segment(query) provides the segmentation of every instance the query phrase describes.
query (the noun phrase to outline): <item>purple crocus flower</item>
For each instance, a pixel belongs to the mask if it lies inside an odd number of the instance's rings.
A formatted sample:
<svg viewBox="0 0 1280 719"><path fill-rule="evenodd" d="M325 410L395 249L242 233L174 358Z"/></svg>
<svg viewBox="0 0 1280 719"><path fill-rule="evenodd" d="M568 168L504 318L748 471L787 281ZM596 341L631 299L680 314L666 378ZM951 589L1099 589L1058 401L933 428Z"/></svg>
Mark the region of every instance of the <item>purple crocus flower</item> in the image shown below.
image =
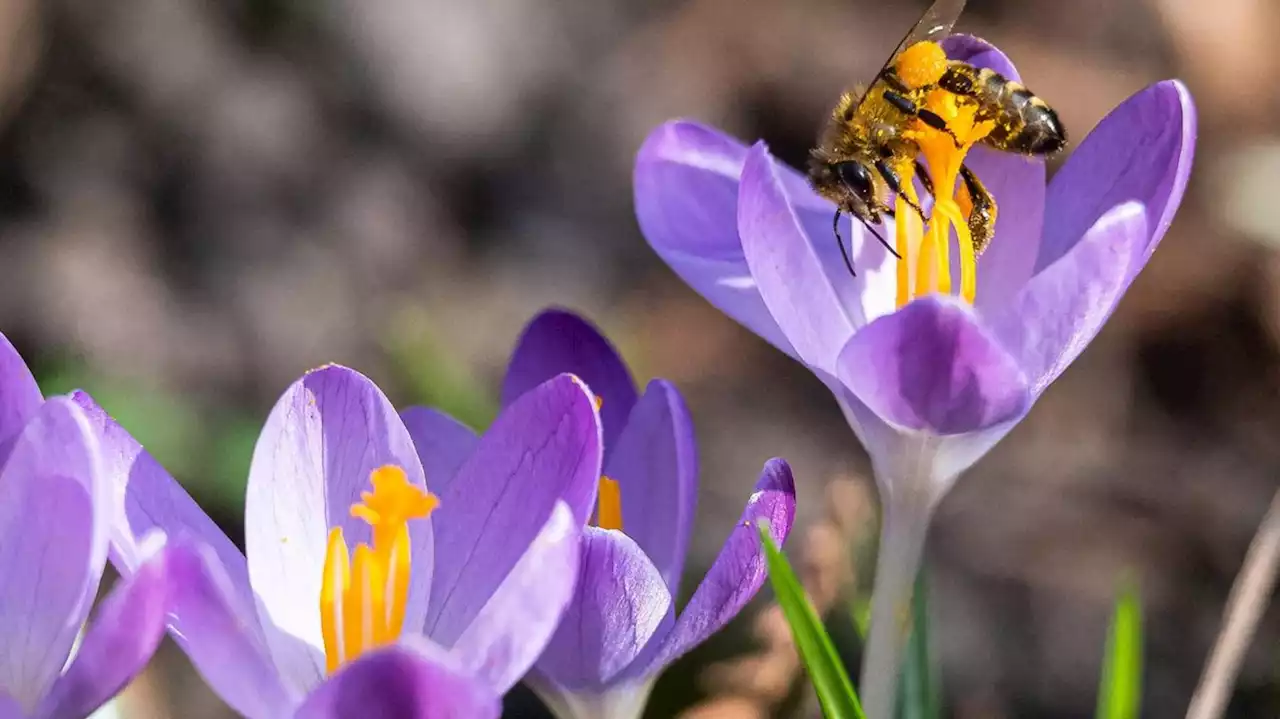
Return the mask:
<svg viewBox="0 0 1280 719"><path fill-rule="evenodd" d="M848 275L832 234L833 205L812 192L803 176L776 161L761 142L751 147L696 122L671 122L654 131L640 151L634 177L638 219L648 242L679 275L717 307L811 369L832 390L872 461L884 512L871 632L863 678L864 703L871 719L889 715L900 640L895 618L911 588L932 509L951 484L1026 415L1033 403L1094 337L1158 245L1182 199L1191 165L1195 136L1195 106L1182 83L1166 80L1137 93L1109 114L1078 147L1047 186L1042 162L978 147L966 156L949 136L924 151L931 175L948 166L952 173L933 186L951 189L962 158L1000 204L995 237L976 265L962 243L947 258L948 225L961 205L945 191L937 204L938 227L923 233L911 211L898 211L896 225L881 230L907 257L900 263L859 225L845 221L840 234L850 239L858 277ZM1015 69L997 49L975 38L956 36L944 43L949 55L1017 77ZM970 115L961 132L982 130Z"/></svg>
<svg viewBox="0 0 1280 719"><path fill-rule="evenodd" d="M133 577L114 588L101 605L73 654L73 646L95 598L106 559L110 520L110 488L104 475L99 444L85 413L67 397L44 400L28 368L6 338L0 334L0 578L0 719L86 718L115 695L147 664L164 633L168 585L166 552L152 552Z"/></svg>
<svg viewBox="0 0 1280 719"><path fill-rule="evenodd" d="M536 385L563 371L581 377L598 399L604 439L604 468L594 526L585 526L577 589L558 630L527 681L561 718L630 719L640 715L656 677L664 668L728 623L756 593L767 577L756 523L767 518L776 542L783 543L793 522L795 500L791 472L784 460L770 460L720 554L685 608L677 613L675 604L693 527L697 494L697 459L691 418L679 391L667 381L655 378L639 396L629 372L609 342L589 323L568 311L548 310L531 321L520 339L503 384L502 401L508 407ZM445 416L424 409L405 415L414 423L459 427ZM425 463L446 465L460 461L460 456L419 444ZM453 441L450 451L464 445Z"/></svg>
<svg viewBox="0 0 1280 719"><path fill-rule="evenodd" d="M577 379L564 375L547 380L507 407L482 438L468 438L469 457L448 473L421 464L409 430L380 390L366 376L332 365L308 373L289 388L269 416L252 458L246 498L246 552L242 554L165 471L85 394L77 397L98 426L118 501L111 560L126 576L136 568L137 536L157 526L185 542L174 583L172 634L210 685L237 711L253 719L298 716L497 717L500 695L518 681L545 646L571 594L579 552L579 528L600 468L600 428L592 398ZM448 443L446 435L427 433L423 439ZM349 556L347 539L357 543Z"/></svg>

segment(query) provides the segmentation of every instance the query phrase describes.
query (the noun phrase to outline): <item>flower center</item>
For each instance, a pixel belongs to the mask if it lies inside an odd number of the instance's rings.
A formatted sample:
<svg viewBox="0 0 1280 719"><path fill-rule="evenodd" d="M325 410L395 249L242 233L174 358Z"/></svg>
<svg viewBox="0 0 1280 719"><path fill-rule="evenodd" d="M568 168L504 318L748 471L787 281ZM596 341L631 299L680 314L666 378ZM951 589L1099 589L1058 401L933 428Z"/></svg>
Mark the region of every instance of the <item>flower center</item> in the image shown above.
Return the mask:
<svg viewBox="0 0 1280 719"><path fill-rule="evenodd" d="M372 528L372 546L360 542L350 556L341 527L331 529L324 566L320 600L322 632L327 671L331 673L371 649L395 641L401 634L409 588L410 556L408 520L428 517L438 504L438 499L427 491L409 483L403 470L399 466L387 465L374 470L370 477L373 490L360 493L362 502L351 506L351 515L367 522Z"/></svg>
<svg viewBox="0 0 1280 719"><path fill-rule="evenodd" d="M951 293L953 288L950 248L951 230L954 226L959 256L959 295L971 304L976 294L976 253L967 219L974 207L968 189L958 182L962 165L969 150L995 128L994 121L976 116L980 107L974 100L937 88L922 93L919 104L945 120L946 131L935 129L916 119L903 136L916 142L924 158L935 199L929 222L924 224L906 200L919 204L914 185L914 166L905 167L902 184L905 196L895 200L895 249L905 259L897 264L896 306L901 307L918 297L934 292ZM936 72L934 53L919 53L919 58L908 55L915 47L904 52L898 66L899 75L918 74L926 80Z"/></svg>

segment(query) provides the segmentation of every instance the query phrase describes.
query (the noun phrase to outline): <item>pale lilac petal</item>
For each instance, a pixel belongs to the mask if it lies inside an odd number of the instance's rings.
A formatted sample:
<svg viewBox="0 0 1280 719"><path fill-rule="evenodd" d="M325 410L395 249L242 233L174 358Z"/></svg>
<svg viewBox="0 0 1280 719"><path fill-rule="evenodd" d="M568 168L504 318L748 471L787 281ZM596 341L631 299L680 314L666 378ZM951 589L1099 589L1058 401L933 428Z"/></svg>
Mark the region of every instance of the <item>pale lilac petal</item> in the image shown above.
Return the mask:
<svg viewBox="0 0 1280 719"><path fill-rule="evenodd" d="M620 484L623 529L641 548L660 572L673 596L677 591L687 552L696 510L698 466L692 419L682 397L674 385L664 380L653 380L631 413L624 430L606 463L605 474Z"/></svg>
<svg viewBox="0 0 1280 719"><path fill-rule="evenodd" d="M173 538L183 537L206 545L215 553L235 588L248 605L252 599L245 556L170 474L121 426L85 392L77 391L71 396L84 411L95 431L100 445L105 476L111 488L114 517L112 521L110 559L122 576L131 576L142 560L141 545L143 538L156 529Z"/></svg>
<svg viewBox="0 0 1280 719"><path fill-rule="evenodd" d="M443 651L427 653L416 647L393 645L361 657L335 674L310 695L294 716L298 719L471 719L497 718L501 712L500 696L453 664Z"/></svg>
<svg viewBox="0 0 1280 719"><path fill-rule="evenodd" d="M518 341L508 366L502 389L502 405L507 406L525 392L562 373L576 374L602 402L600 413L606 457L610 452L637 399L636 387L629 371L614 347L592 324L575 314L564 310L552 309L542 312L528 324Z"/></svg>
<svg viewBox="0 0 1280 719"><path fill-rule="evenodd" d="M878 319L858 333L839 356L839 376L844 385L880 418L902 428L946 435L984 429L1024 414L1031 401L1026 379L1015 358L979 325L970 308L951 296L931 295L914 301L896 313Z"/></svg>
<svg viewBox="0 0 1280 719"><path fill-rule="evenodd" d="M1164 234L1183 197L1192 164L1196 134L1196 113L1190 94L1180 82L1174 80L1157 83L1132 96L1104 118L1084 140L1053 179L1048 189L1044 236L1037 262L1037 271L1048 267L1061 257L1093 227L1101 217L1122 203L1137 201L1145 207L1148 238L1130 273L1137 274Z"/></svg>
<svg viewBox="0 0 1280 719"><path fill-rule="evenodd" d="M988 321L1006 346L1020 358L1034 391L1039 393L1068 366L1098 332L1124 292L1158 245L1183 197L1192 161L1195 137L1195 110L1187 90L1177 81L1161 82L1133 96L1104 119L1072 156L1050 186L1043 247L1036 272L1023 293L1007 306L991 312Z"/></svg>
<svg viewBox="0 0 1280 719"><path fill-rule="evenodd" d="M350 369L331 365L309 372L287 390L269 415L252 458L246 496L246 552L251 583L259 600L258 609L262 624L274 624L282 633L267 633L267 642L281 671L288 673L291 687L308 687L317 684L324 672L319 600L329 529L342 526L348 546L371 541L370 526L350 514L351 507L361 501L360 492L369 490L371 472L390 464L402 468L411 484L425 486L424 474L412 440L391 403L369 379ZM405 617L406 626L418 626L425 615L434 554L430 520L411 521L412 579Z"/></svg>
<svg viewBox="0 0 1280 719"><path fill-rule="evenodd" d="M581 526L577 523L567 505L559 502L546 524L524 554L452 647L452 651L466 671L502 694L515 685L534 663L553 634L574 591L578 573Z"/></svg>
<svg viewBox="0 0 1280 719"><path fill-rule="evenodd" d="M1007 302L1026 284L1034 269L1044 222L1045 194L1045 166L1043 160L994 150L979 146L970 152L966 164L982 181L997 203L997 222L991 243L978 260L975 305L980 311L988 307L998 307ZM952 273L958 277L958 266ZM958 261L958 252L951 255Z"/></svg>
<svg viewBox="0 0 1280 719"><path fill-rule="evenodd" d="M110 516L106 483L102 476L98 443L82 410L68 398L61 397L45 402L13 441L11 453L0 472L0 622L0 690L9 694L28 710L33 709L60 673L96 593L106 559Z"/></svg>
<svg viewBox="0 0 1280 719"><path fill-rule="evenodd" d="M633 178L635 208L639 225L649 244L679 276L710 303L781 350L794 357L799 357L760 297L745 258L738 234L738 185L747 149L742 143L711 128L689 121L675 121L662 125L648 137L639 152Z"/></svg>
<svg viewBox="0 0 1280 719"><path fill-rule="evenodd" d="M582 537L582 554L576 592L559 626L535 668L535 672L553 684L570 690L598 688L633 663L655 637L661 638L669 629L674 610L673 599L661 575L630 536L618 531L587 527Z"/></svg>
<svg viewBox="0 0 1280 719"><path fill-rule="evenodd" d="M1034 396L1038 396L1084 349L1099 331L1118 303L1132 274L1131 267L1139 261L1148 237L1147 215L1141 203L1130 202L1118 206L1103 216L1066 255L1036 275L1024 290L1008 305L997 309L984 318L1005 347L1016 356Z"/></svg>
<svg viewBox="0 0 1280 719"><path fill-rule="evenodd" d="M737 615L754 596L767 578L767 570L757 527L760 520L767 520L773 541L781 547L789 534L795 514L795 490L791 469L783 459L773 459L765 464L762 475L739 520L714 563L679 616L673 629L665 638L653 659L642 666L633 666L624 673L628 678L655 674L719 630Z"/></svg>
<svg viewBox="0 0 1280 719"><path fill-rule="evenodd" d="M122 579L101 604L88 626L75 657L45 697L37 714L42 719L79 719L87 716L118 693L146 666L164 635L169 608L167 554L162 549L159 554L142 564L131 577Z"/></svg>
<svg viewBox="0 0 1280 719"><path fill-rule="evenodd" d="M0 688L0 719L28 719L28 715L23 709L16 699L6 695L4 690Z"/></svg>
<svg viewBox="0 0 1280 719"><path fill-rule="evenodd" d="M762 143L757 143L749 153L744 166L739 203L738 224L747 261L762 298L802 360L816 370L833 376L835 360L843 344L864 321L860 307L844 302L834 284L827 261L815 248L794 210L792 197L782 181L779 168ZM847 284L855 281L841 264L839 281Z"/></svg>
<svg viewBox="0 0 1280 719"><path fill-rule="evenodd" d="M287 715L295 701L287 689L257 626L258 619L253 606L243 604L216 554L206 546L171 539L167 556L173 624L172 636L210 687L234 710L250 719L275 719Z"/></svg>
<svg viewBox="0 0 1280 719"><path fill-rule="evenodd" d="M139 443L84 392L78 391L72 396L84 410L101 443L105 473L114 494L110 558L116 569L125 577L131 576L143 561L142 539L157 529L172 539L200 544L208 554L216 558L220 573L226 577L226 591L233 593L236 606L252 608L257 603L250 584L246 557L179 484ZM278 635L277 642L298 641L272 625L262 626L251 612L249 618L238 625L239 630L251 635L250 643L266 647L268 633ZM179 613L172 618L171 627L175 637L185 633L185 618Z"/></svg>
<svg viewBox="0 0 1280 719"><path fill-rule="evenodd" d="M425 474L428 490L439 496L446 492L449 484L478 443L479 438L471 428L440 411L423 407L411 407L401 411L400 415L413 441Z"/></svg>
<svg viewBox="0 0 1280 719"><path fill-rule="evenodd" d="M433 517L437 557L425 632L444 647L453 645L522 556L561 500L570 506L576 525L584 525L592 513L601 467L601 431L593 400L584 384L571 375L561 375L526 393L505 408L482 438L471 457L458 472Z"/></svg>
<svg viewBox="0 0 1280 719"><path fill-rule="evenodd" d="M34 378L25 362L5 336L0 333L0 448L19 433L43 402L43 396Z"/></svg>

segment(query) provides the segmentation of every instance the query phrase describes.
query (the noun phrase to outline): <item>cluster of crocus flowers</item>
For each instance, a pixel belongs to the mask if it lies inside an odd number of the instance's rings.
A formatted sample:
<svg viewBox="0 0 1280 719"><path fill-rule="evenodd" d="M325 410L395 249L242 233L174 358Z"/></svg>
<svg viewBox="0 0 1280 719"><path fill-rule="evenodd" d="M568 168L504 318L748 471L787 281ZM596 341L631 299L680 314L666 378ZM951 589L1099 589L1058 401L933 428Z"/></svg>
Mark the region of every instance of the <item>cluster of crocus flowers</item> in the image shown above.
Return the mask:
<svg viewBox="0 0 1280 719"><path fill-rule="evenodd" d="M253 455L246 495L246 549L243 554L150 455L85 394L75 396L92 421L107 459L104 471L116 495L112 560L125 577L138 570L140 537L156 528L181 541L172 559L171 633L210 686L236 711L252 719L300 716L497 717L501 695L525 674L554 632L575 585L580 533L599 474L601 451L599 422L593 399L580 380L568 375L553 376L507 406L485 435L457 441L456 427L437 428L400 415L371 380L350 369L332 365L309 372L287 390L269 415ZM448 472L438 464L439 452L420 460L418 452L447 446Z"/></svg>
<svg viewBox="0 0 1280 719"><path fill-rule="evenodd" d="M214 691L236 712L251 719L375 716L415 719L500 716L502 695L525 676L555 711L565 717L638 717L658 672L733 618L764 583L765 567L756 522L769 521L776 542L784 541L794 516L794 487L786 462L770 460L725 548L683 612L674 606L692 529L698 484L691 419L676 388L657 379L640 395L616 352L592 326L572 314L549 310L529 324L509 368L498 418L480 435L439 412L422 407L397 411L368 377L334 364L308 372L285 391L268 415L252 457L245 500L245 551L241 551L149 453L84 391L45 402L24 363L0 336L0 565L8 569L0 600L0 719L61 719L87 716L143 668L166 629ZM108 557L122 576L68 663Z"/></svg>
<svg viewBox="0 0 1280 719"><path fill-rule="evenodd" d="M93 621L84 626L106 563L111 519L111 489L96 436L85 413L66 396L45 401L28 368L6 338L0 334L0 719L79 719L87 716L111 698L145 666L164 634L169 583L169 554L160 535L140 543L138 571L104 598Z"/></svg>
<svg viewBox="0 0 1280 719"><path fill-rule="evenodd" d="M863 700L871 719L890 716L901 634L898 619L915 574L931 512L954 480L1011 430L1051 382L1075 359L1101 328L1166 231L1185 191L1195 140L1195 107L1182 84L1167 80L1130 97L1098 124L1046 186L1043 162L968 146L983 128L966 127L964 142L925 148L942 199L933 208L936 228L958 224L946 167L963 158L1000 204L994 239L969 272L944 254L948 230L923 232L910 212L898 212L893 237L906 259L900 262L855 224L841 230L851 240L858 277L848 276L831 231L832 204L814 194L800 174L776 162L761 142L751 147L693 122L670 122L653 133L639 152L634 181L638 219L648 242L680 276L714 305L808 367L831 389L872 461L884 512L870 639L863 672ZM949 56L1018 77L1002 53L973 37L953 36L943 44Z"/></svg>
<svg viewBox="0 0 1280 719"><path fill-rule="evenodd" d="M629 371L609 342L589 323L572 313L551 309L534 318L523 333L511 359L503 387L503 404L517 402L528 390L560 372L572 372L588 385L599 403L603 430L604 458L595 522L584 528L578 585L564 618L527 681L561 719L633 719L642 713L654 682L664 668L724 626L754 596L767 577L757 523L766 520L776 543L783 543L794 519L795 497L790 467L780 459L769 460L722 550L684 608L677 612L676 602L694 524L698 468L692 422L682 396L670 382L655 378L639 395Z"/></svg>

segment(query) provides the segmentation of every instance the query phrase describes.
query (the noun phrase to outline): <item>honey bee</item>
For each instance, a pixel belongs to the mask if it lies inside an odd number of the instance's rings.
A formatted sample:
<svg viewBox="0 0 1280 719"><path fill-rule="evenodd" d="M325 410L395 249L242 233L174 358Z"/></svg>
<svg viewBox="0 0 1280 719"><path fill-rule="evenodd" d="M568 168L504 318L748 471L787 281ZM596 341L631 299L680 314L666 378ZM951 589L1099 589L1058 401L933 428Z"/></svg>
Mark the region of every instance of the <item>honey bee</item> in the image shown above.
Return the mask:
<svg viewBox="0 0 1280 719"><path fill-rule="evenodd" d="M819 144L811 153L807 175L814 190L837 205L833 226L846 266L854 274L853 264L839 235L838 224L842 212L856 217L895 257L902 257L874 228L884 216L893 216L890 193L905 201L923 222L926 218L919 204L903 193L903 177L919 176L926 192L935 193L919 160L921 149L908 130L919 124L947 135L960 144L942 116L924 106L927 95L940 89L956 96L956 101L976 105L976 120L992 122L993 128L979 143L998 150L1033 156L1050 155L1064 148L1068 138L1055 110L1023 86L991 70L948 58L938 43L949 34L965 5L965 0L936 0L908 33L863 94L845 93L836 106ZM969 207L967 221L976 254L983 251L993 235L997 212L994 199L973 172L962 165L958 175Z"/></svg>

